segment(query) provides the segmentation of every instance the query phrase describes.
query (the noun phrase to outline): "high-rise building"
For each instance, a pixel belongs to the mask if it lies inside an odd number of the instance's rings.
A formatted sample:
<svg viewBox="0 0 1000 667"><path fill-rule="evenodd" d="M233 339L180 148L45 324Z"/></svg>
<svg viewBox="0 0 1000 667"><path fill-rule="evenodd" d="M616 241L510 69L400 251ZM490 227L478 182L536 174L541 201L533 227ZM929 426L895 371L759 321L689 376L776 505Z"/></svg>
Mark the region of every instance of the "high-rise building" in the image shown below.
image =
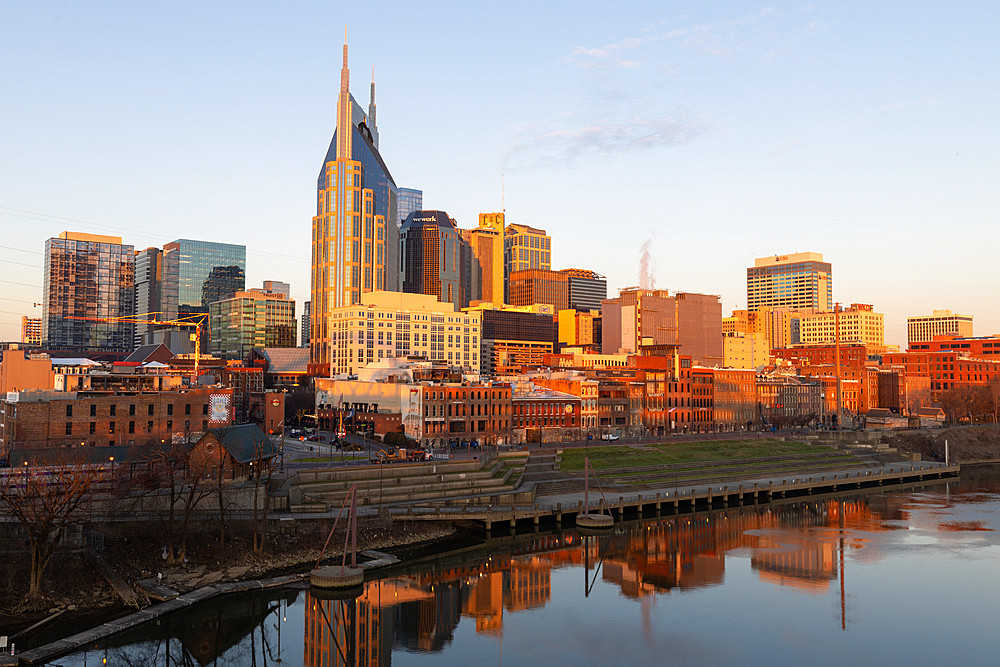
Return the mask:
<svg viewBox="0 0 1000 667"><path fill-rule="evenodd" d="M246 246L186 239L180 239L164 245L163 254L163 294L161 298L165 316L169 319L195 313L207 313L211 303L221 300L245 289L246 255Z"/></svg>
<svg viewBox="0 0 1000 667"><path fill-rule="evenodd" d="M956 314L950 310L933 310L931 316L925 316L907 317L907 323L908 345L932 341L934 336L941 335L964 337L973 337L973 316Z"/></svg>
<svg viewBox="0 0 1000 667"><path fill-rule="evenodd" d="M545 314L510 308L496 309L478 309L482 324L481 359L481 375L485 377L520 373L525 366L541 366L545 355L553 353L557 344L558 330L551 313ZM470 307L469 312L478 312Z"/></svg>
<svg viewBox="0 0 1000 667"><path fill-rule="evenodd" d="M470 258L471 252L455 222L444 211L415 211L407 217L400 230L401 273L403 281L402 291L407 293L434 295L442 302L454 304L459 309L468 305L472 293L471 276L467 273L471 268Z"/></svg>
<svg viewBox="0 0 1000 667"><path fill-rule="evenodd" d="M423 210L423 204L422 191L409 188L398 188L397 193L397 219L400 223L407 218L411 212Z"/></svg>
<svg viewBox="0 0 1000 667"><path fill-rule="evenodd" d="M579 269L564 269L559 272L567 275L569 308L581 311L600 310L602 301L607 298L607 281L605 277L592 271Z"/></svg>
<svg viewBox="0 0 1000 667"><path fill-rule="evenodd" d="M42 337L42 319L22 316L22 323L21 342L30 345L40 346Z"/></svg>
<svg viewBox="0 0 1000 667"><path fill-rule="evenodd" d="M805 314L797 314L798 324L798 343L805 345L816 345L837 342L836 337L839 329L839 343L850 343L859 342L871 347L884 347L884 314L873 312L873 306L868 304L851 304L850 308L839 311L839 321L837 312L825 312Z"/></svg>
<svg viewBox="0 0 1000 667"><path fill-rule="evenodd" d="M521 270L534 269L551 270L551 238L542 230L523 225L508 225L505 230L504 245L505 249L505 279L508 285L507 293L509 298L509 277L512 272Z"/></svg>
<svg viewBox="0 0 1000 667"><path fill-rule="evenodd" d="M303 312L301 318L301 334L300 347L309 347L310 339L311 301L305 301L303 305Z"/></svg>
<svg viewBox="0 0 1000 667"><path fill-rule="evenodd" d="M539 269L511 271L508 282L509 304L516 306L525 306L537 303L552 304L556 312L569 308L569 297L568 274L561 272Z"/></svg>
<svg viewBox="0 0 1000 667"><path fill-rule="evenodd" d="M295 302L280 293L272 293L257 289L237 292L229 297L209 304L211 337L209 348L212 355L224 359L235 360L247 359L251 349L273 347L286 348L295 346Z"/></svg>
<svg viewBox="0 0 1000 667"><path fill-rule="evenodd" d="M378 150L374 113L374 82L368 118L349 90L348 48L345 43L337 110L337 124L317 181L317 213L312 222L311 322L310 345L310 372L323 373L329 368L331 347L330 316L335 309L359 303L363 294L381 290L395 291L399 289L399 239L397 221L397 188Z"/></svg>
<svg viewBox="0 0 1000 667"><path fill-rule="evenodd" d="M786 307L794 309L812 309L828 311L833 309L832 265L823 261L823 254L808 252L788 255L779 255L756 259L754 267L747 268L747 310L754 311L763 307Z"/></svg>
<svg viewBox="0 0 1000 667"><path fill-rule="evenodd" d="M163 312L162 290L163 252L160 248L151 247L135 253L135 304L134 311L136 315L148 314L146 319L167 319L162 315L153 314ZM139 321L135 326L135 335L134 346L139 347L143 345L152 343L151 333L155 325Z"/></svg>
<svg viewBox="0 0 1000 667"><path fill-rule="evenodd" d="M42 347L61 350L131 352L134 348L134 325L130 323L72 320L67 317L110 318L134 315L134 266L135 256L133 246L122 244L122 238L62 231L59 237L46 240L43 288Z"/></svg>
<svg viewBox="0 0 1000 667"><path fill-rule="evenodd" d="M503 213L488 213L479 215L479 227L471 230L462 230L462 234L471 250L474 260L472 270L473 293L478 293L480 299L498 305L505 302L504 283L504 251L503 244L504 234Z"/></svg>
<svg viewBox="0 0 1000 667"><path fill-rule="evenodd" d="M284 282L269 280L265 280L263 283L263 291L271 293L280 294L284 295L287 298L291 298L290 291L290 284Z"/></svg>

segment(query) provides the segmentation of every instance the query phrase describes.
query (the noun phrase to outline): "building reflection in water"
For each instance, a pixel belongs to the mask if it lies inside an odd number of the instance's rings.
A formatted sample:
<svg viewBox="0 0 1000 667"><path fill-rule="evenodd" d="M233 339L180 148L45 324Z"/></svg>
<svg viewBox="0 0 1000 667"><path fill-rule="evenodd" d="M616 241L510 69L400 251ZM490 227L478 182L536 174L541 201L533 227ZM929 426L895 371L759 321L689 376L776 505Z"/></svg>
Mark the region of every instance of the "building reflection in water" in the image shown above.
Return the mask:
<svg viewBox="0 0 1000 667"><path fill-rule="evenodd" d="M305 657L307 667L389 665L392 648L423 652L439 652L449 644L462 617L473 620L476 632L502 640L504 615L541 607L550 601L552 570L573 567L585 568L590 586L599 569L602 581L616 585L624 596L642 601L646 613L657 594L724 584L727 553L749 554L751 567L762 581L811 593L828 593L834 581L841 581L841 622L845 624L844 550L865 548L865 533L886 530L886 521L904 517L901 505L885 504L877 509L862 500L828 500L786 505L771 505L641 522L604 537L581 537L573 533L527 537L506 554L494 555L481 562L367 583L363 594L352 600L324 600L306 595Z"/></svg>

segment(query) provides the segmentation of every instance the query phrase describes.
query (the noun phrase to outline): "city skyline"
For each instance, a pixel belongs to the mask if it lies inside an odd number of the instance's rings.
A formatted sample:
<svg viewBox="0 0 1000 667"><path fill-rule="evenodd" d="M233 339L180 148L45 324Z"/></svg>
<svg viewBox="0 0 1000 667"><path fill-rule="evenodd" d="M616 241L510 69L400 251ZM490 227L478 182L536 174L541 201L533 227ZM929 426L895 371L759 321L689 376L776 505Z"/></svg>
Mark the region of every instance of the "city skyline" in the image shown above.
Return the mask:
<svg viewBox="0 0 1000 667"><path fill-rule="evenodd" d="M886 315L886 342L906 345L906 318L945 308L975 316L977 336L1000 332L1000 319L980 288L1000 274L988 253L999 199L987 175L996 169L995 93L977 83L997 74L989 28L998 11L993 5L971 4L940 13L928 5L896 10L845 5L728 5L721 9L641 7L627 15L599 5L583 5L571 14L543 7L537 25L557 17L564 29L539 40L542 28L514 31L515 19L471 8L444 21L446 10L398 10L377 28L368 26L360 9L282 8L247 13L233 26L225 8L185 6L122 16L111 8L37 4L0 8L0 54L16 65L0 73L0 83L16 100L0 140L10 158L0 165L0 216L8 233L0 257L4 282L0 339L17 340L21 315L40 316L43 241L66 229L119 236L138 249L192 237L248 246L247 285L274 277L290 283L295 301L309 299L309 221L315 213L315 162L334 125L341 36L326 26L347 24L353 60L364 84L374 64L383 152L397 182L424 191L424 208L448 210L462 228L474 228L479 212L506 210L508 223L545 229L553 239L552 268L585 267L608 276L609 296L638 281L640 246L649 239L657 288L722 295L723 314L745 306L745 271L755 257L815 250L837 268L835 301L869 303ZM49 185L54 164L68 165L74 176ZM404 46L410 33L428 37L417 51ZM431 91L448 106L417 103ZM612 232L616 243L595 243ZM505 49L487 46L503 36Z"/></svg>

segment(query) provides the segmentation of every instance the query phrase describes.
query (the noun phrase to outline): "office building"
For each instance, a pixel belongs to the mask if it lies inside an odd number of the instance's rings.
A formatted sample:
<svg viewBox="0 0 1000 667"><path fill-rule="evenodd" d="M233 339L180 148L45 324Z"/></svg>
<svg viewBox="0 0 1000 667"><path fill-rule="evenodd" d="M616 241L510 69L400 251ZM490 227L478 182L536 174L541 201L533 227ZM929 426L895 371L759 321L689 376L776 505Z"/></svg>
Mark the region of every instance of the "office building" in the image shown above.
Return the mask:
<svg viewBox="0 0 1000 667"><path fill-rule="evenodd" d="M423 206L422 191L409 188L398 188L397 193L397 219L400 223L408 217L410 213L421 210L423 210Z"/></svg>
<svg viewBox="0 0 1000 667"><path fill-rule="evenodd" d="M562 272L540 269L513 270L509 275L508 284L508 302L515 306L526 306L534 304L551 304L557 312L569 308L569 296L568 275Z"/></svg>
<svg viewBox="0 0 1000 667"><path fill-rule="evenodd" d="M209 304L211 337L209 348L212 355L226 360L243 360L248 358L252 349L272 347L287 348L295 346L295 302L280 293L270 293L263 290L239 291L228 298Z"/></svg>
<svg viewBox="0 0 1000 667"><path fill-rule="evenodd" d="M67 317L107 318L126 317L134 314L134 246L122 244L122 238L62 231L59 237L46 240L43 283L42 346L51 349L79 351L96 351L131 352L134 346L134 324L125 322L106 322L90 320L72 320Z"/></svg>
<svg viewBox="0 0 1000 667"><path fill-rule="evenodd" d="M481 373L483 377L521 373L524 368L542 366L545 355L554 353L558 336L557 326L550 311L544 314L514 308L490 309L484 308L478 310L482 320ZM471 313L478 309L469 309Z"/></svg>
<svg viewBox="0 0 1000 667"><path fill-rule="evenodd" d="M291 298L290 289L290 284L283 282L271 280L265 280L263 283L263 290L270 293L281 294L289 299Z"/></svg>
<svg viewBox="0 0 1000 667"><path fill-rule="evenodd" d="M317 212L312 221L312 243L310 363L311 372L324 372L330 365L331 338L329 329L331 313L336 309L360 303L362 294L383 290L394 291L399 290L399 239L397 221L397 187L378 150L375 119L366 115L349 91L348 46L344 44L336 127L317 180ZM374 114L374 84L372 84L372 102L369 106L369 115Z"/></svg>
<svg viewBox="0 0 1000 667"><path fill-rule="evenodd" d="M602 346L604 354L622 352L647 356L672 357L679 353L690 356L694 366L719 367L724 363L722 336L721 304L718 296L693 293L681 293L671 296L667 290L643 290L631 288L621 291L616 299L605 300L602 304Z"/></svg>
<svg viewBox="0 0 1000 667"><path fill-rule="evenodd" d="M310 327L311 305L311 301L305 301L303 305L303 312L301 318L301 326L300 347L309 347L310 339Z"/></svg>
<svg viewBox="0 0 1000 667"><path fill-rule="evenodd" d="M505 251L505 280L509 281L510 274L515 271L531 269L551 270L551 238L542 230L523 225L508 225L505 229L504 245Z"/></svg>
<svg viewBox="0 0 1000 667"><path fill-rule="evenodd" d="M505 302L504 283L504 230L502 213L479 214L479 227L471 230L462 230L462 235L470 249L472 256L471 280L473 293L478 295L479 299L500 305Z"/></svg>
<svg viewBox="0 0 1000 667"><path fill-rule="evenodd" d="M180 239L163 246L163 284L161 300L165 318L169 319L197 313L208 313L210 304L223 299L245 289L246 255L246 246L186 239Z"/></svg>
<svg viewBox="0 0 1000 667"><path fill-rule="evenodd" d="M453 304L458 310L468 305L472 291L470 269L470 250L455 223L444 211L417 211L410 214L403 223L400 232L402 291L406 293L432 295L442 302Z"/></svg>
<svg viewBox="0 0 1000 667"><path fill-rule="evenodd" d="M559 310L557 320L559 334L558 341L561 348L571 347L578 348L591 353L599 353L601 349L601 312L597 310L582 312L572 309Z"/></svg>
<svg viewBox="0 0 1000 667"><path fill-rule="evenodd" d="M167 319L161 314L164 308L162 299L163 277L163 252L160 248L151 247L135 253L135 302L134 311L136 315L146 314L146 319ZM135 335L134 346L138 347L152 343L151 333L155 325L142 322L137 322L135 326Z"/></svg>
<svg viewBox="0 0 1000 667"><path fill-rule="evenodd" d="M808 252L788 255L780 255L756 259L754 267L747 268L747 310L754 311L764 307L786 307L794 309L811 309L828 311L833 309L832 265L823 261L823 254Z"/></svg>
<svg viewBox="0 0 1000 667"><path fill-rule="evenodd" d="M605 277L592 271L579 269L564 269L559 272L567 276L569 308L581 311L600 310L602 301L607 298L607 281Z"/></svg>
<svg viewBox="0 0 1000 667"><path fill-rule="evenodd" d="M907 317L908 346L912 347L914 343L922 343L932 341L934 337L939 335L969 338L973 337L973 316L955 314L950 310L933 310L931 316L925 316Z"/></svg>
<svg viewBox="0 0 1000 667"><path fill-rule="evenodd" d="M798 343L805 345L817 345L837 342L837 333L839 328L839 340L842 344L858 342L870 347L884 347L884 314L873 312L873 306L868 304L851 304L850 308L839 311L839 324L837 312L800 313L796 314L798 321Z"/></svg>
<svg viewBox="0 0 1000 667"><path fill-rule="evenodd" d="M29 345L40 346L42 337L42 319L22 316L21 337L21 342Z"/></svg>
<svg viewBox="0 0 1000 667"><path fill-rule="evenodd" d="M335 332L336 345L333 368L324 370L323 375L353 375L369 364L390 357L422 356L429 360L445 362L472 374L478 374L480 365L480 314L476 312L463 313L454 308L454 304L441 302L433 295L377 291L361 295L361 304L334 309L331 313L331 326Z"/></svg>
<svg viewBox="0 0 1000 667"><path fill-rule="evenodd" d="M762 334L742 332L731 332L723 334L723 342L724 368L746 369L756 369L769 364L770 346Z"/></svg>

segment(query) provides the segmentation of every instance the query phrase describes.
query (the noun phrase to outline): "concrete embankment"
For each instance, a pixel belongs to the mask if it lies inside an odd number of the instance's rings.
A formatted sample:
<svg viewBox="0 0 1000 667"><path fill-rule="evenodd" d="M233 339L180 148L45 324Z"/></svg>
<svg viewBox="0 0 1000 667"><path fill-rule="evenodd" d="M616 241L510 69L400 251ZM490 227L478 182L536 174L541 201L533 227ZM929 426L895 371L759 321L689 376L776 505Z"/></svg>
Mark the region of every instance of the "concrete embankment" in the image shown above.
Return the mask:
<svg viewBox="0 0 1000 667"><path fill-rule="evenodd" d="M1000 426L966 426L943 429L926 429L918 431L886 432L882 435L881 440L901 452L919 454L923 460L945 461L945 442L947 441L948 456L951 462L970 463L1000 462Z"/></svg>

